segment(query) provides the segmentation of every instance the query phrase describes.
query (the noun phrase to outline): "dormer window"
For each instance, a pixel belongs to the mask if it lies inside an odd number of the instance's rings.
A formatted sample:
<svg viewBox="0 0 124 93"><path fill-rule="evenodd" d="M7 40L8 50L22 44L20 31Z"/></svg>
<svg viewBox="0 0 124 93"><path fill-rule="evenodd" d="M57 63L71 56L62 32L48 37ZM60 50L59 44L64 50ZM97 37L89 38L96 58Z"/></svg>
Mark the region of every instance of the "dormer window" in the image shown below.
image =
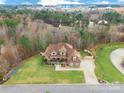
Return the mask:
<svg viewBox="0 0 124 93"><path fill-rule="evenodd" d="M65 55L64 56L66 55L66 51L67 51L65 47L62 47L59 51L60 56L61 55Z"/></svg>
<svg viewBox="0 0 124 93"><path fill-rule="evenodd" d="M52 57L53 56L58 54L54 51L52 52L51 53Z"/></svg>
<svg viewBox="0 0 124 93"><path fill-rule="evenodd" d="M76 61L77 57L75 55L73 58L73 61Z"/></svg>
<svg viewBox="0 0 124 93"><path fill-rule="evenodd" d="M62 52L61 50L60 55L64 55L65 57L66 53L67 52Z"/></svg>

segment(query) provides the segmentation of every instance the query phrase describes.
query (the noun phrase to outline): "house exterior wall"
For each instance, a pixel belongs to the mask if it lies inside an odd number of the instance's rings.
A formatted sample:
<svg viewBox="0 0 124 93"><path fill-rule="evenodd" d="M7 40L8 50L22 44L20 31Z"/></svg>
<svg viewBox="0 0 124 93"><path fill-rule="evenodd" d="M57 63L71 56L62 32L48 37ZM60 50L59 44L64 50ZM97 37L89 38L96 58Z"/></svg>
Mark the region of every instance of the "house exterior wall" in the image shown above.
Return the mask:
<svg viewBox="0 0 124 93"><path fill-rule="evenodd" d="M79 56L76 55L76 50L70 45L68 45L64 43L60 44L52 45L48 46L48 47L45 52L44 55L45 53L44 57L45 55L46 63L52 65L59 64L63 66L71 66L72 68L72 66L76 67L80 66L80 61L81 63Z"/></svg>

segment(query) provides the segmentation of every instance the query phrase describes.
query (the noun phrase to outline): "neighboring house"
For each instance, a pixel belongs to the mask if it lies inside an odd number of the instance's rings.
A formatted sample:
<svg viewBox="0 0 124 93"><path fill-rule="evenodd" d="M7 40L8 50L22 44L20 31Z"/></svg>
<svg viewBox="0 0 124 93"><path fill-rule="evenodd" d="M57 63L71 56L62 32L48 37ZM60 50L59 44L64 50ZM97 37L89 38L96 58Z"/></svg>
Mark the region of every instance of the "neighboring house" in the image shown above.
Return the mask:
<svg viewBox="0 0 124 93"><path fill-rule="evenodd" d="M65 67L66 66L75 67L79 67L80 65L81 60L80 59L80 53L76 51L73 47L73 46L70 45L66 43L60 43L58 44L52 44L48 46L45 52L44 54L43 52L43 56L45 57L47 65L48 64L55 65L56 64L60 64L60 65Z"/></svg>
<svg viewBox="0 0 124 93"><path fill-rule="evenodd" d="M93 28L95 24L93 21L89 21L89 25L88 26L89 28Z"/></svg>
<svg viewBox="0 0 124 93"><path fill-rule="evenodd" d="M99 22L98 20L98 25L108 25L108 21L104 20L100 20Z"/></svg>

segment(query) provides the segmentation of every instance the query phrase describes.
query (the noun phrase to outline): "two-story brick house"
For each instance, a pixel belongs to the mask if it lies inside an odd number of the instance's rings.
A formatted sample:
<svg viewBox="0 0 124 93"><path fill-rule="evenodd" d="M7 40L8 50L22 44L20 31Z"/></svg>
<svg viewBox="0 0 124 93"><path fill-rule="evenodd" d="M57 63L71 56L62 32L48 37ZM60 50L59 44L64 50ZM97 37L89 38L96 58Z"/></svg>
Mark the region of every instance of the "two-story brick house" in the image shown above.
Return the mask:
<svg viewBox="0 0 124 93"><path fill-rule="evenodd" d="M44 58L45 56L46 62L47 64L51 64L55 65L56 64L60 64L62 66L69 66L74 67L72 66L79 67L80 65L80 61L81 63L80 57L80 53L75 50L77 49L72 48L74 47L66 43L60 43L58 44L50 44L47 48L45 52L46 53L43 53Z"/></svg>

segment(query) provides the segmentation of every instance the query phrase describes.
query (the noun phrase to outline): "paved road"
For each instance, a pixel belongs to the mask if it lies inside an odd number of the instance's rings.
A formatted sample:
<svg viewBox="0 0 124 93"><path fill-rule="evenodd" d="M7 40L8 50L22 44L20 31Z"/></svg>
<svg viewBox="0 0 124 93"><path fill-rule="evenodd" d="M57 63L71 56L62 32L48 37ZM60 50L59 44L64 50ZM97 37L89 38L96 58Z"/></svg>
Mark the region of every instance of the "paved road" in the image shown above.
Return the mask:
<svg viewBox="0 0 124 93"><path fill-rule="evenodd" d="M0 93L46 93L48 91L50 93L124 93L124 85L110 85L112 86L108 85L101 85L97 86L93 85L95 86L81 85L17 85L13 86L0 86Z"/></svg>
<svg viewBox="0 0 124 93"><path fill-rule="evenodd" d="M121 65L121 63L124 58L124 48L121 48L117 49L111 53L110 58L113 65L123 74L124 74L124 69Z"/></svg>

